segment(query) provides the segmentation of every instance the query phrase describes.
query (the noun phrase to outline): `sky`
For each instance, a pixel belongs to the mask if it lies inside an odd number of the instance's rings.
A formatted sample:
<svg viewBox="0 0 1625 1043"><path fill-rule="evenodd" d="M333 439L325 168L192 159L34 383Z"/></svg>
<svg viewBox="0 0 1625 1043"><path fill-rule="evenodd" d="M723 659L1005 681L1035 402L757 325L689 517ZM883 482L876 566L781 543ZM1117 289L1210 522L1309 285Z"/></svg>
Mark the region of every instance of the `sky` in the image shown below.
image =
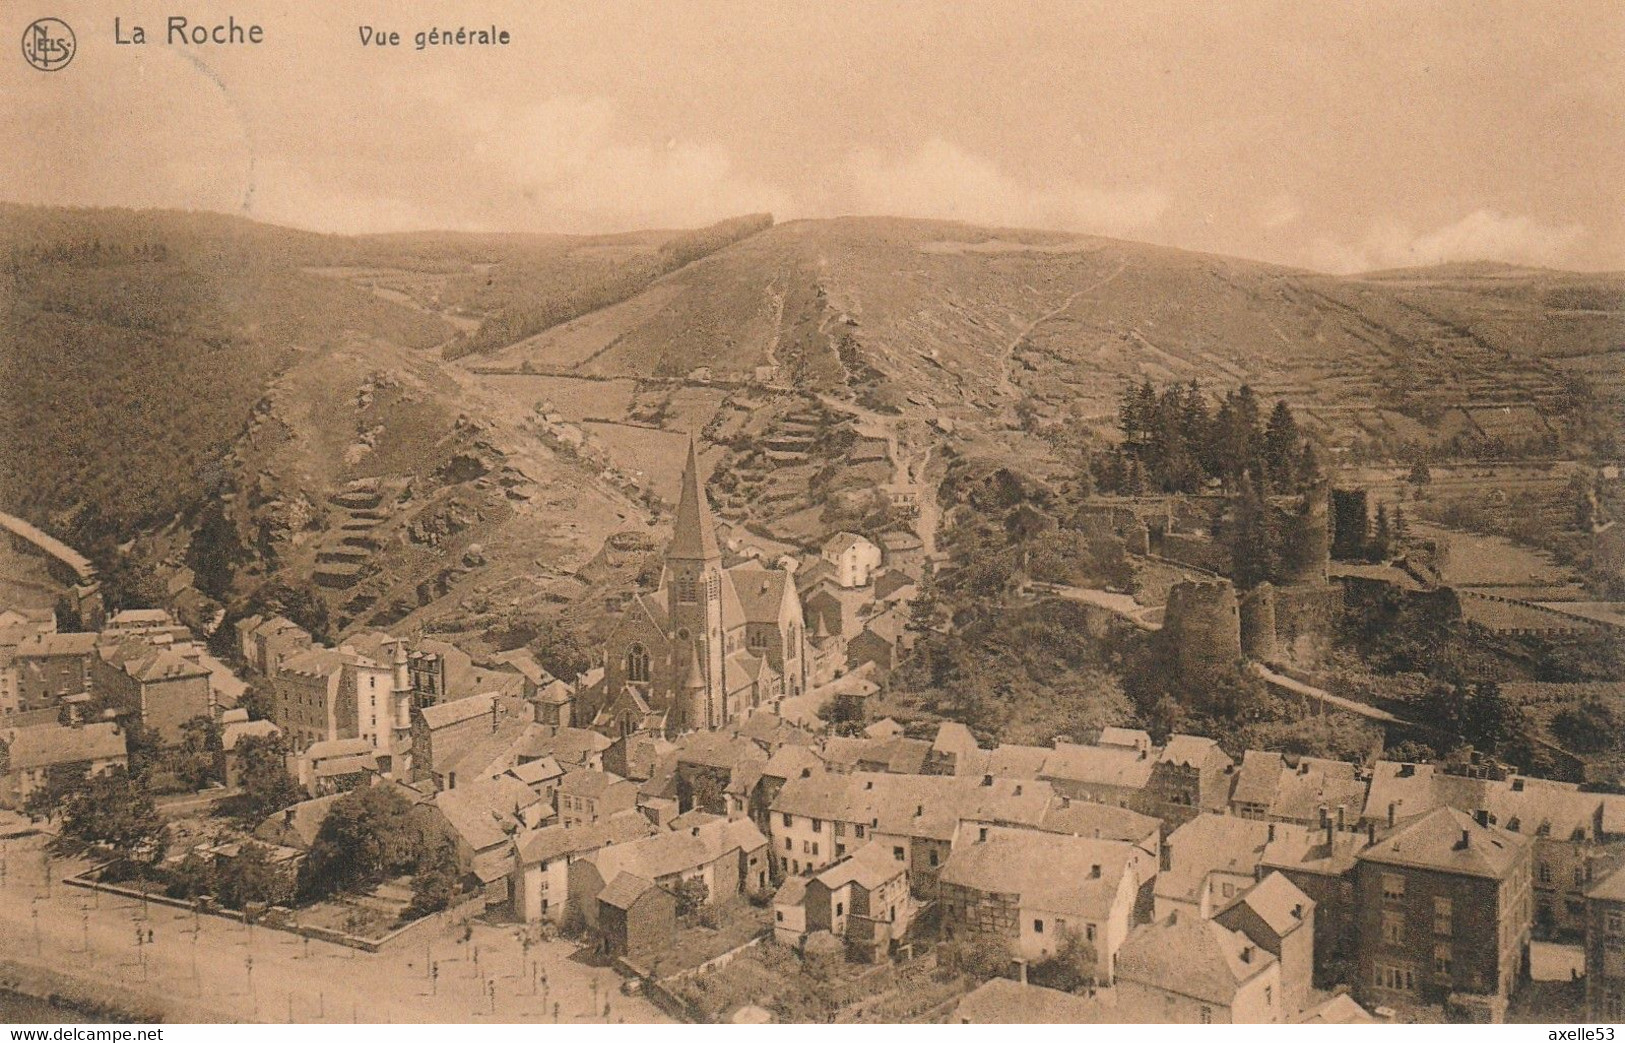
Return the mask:
<svg viewBox="0 0 1625 1043"><path fill-rule="evenodd" d="M503 2L141 3L10 0L0 6L0 42L18 40L32 19L53 14L73 27L79 51L64 69L38 72L8 43L0 51L0 198L11 202L206 209L322 231L352 233L428 229L583 233L694 226L741 213L771 211L778 220L877 213L1109 235L1334 272L1481 259L1574 269L1625 269L1625 6L1615 0L1426 2L948 2ZM169 45L164 20L173 13L205 26L227 19L263 26L262 45ZM458 25L507 29L510 45L414 48L417 31ZM363 46L360 26L401 33L401 47ZM147 44L116 44L114 18L126 39L141 24Z"/></svg>

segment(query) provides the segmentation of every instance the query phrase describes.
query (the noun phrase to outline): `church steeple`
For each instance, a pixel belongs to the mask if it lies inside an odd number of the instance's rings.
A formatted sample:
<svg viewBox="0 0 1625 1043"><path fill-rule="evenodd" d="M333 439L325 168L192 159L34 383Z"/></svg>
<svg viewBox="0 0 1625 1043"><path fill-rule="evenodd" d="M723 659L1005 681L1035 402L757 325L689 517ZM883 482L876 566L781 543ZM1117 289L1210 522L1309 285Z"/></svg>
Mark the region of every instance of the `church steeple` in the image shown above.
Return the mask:
<svg viewBox="0 0 1625 1043"><path fill-rule="evenodd" d="M691 434L687 460L682 478L680 500L675 518L673 537L667 555L668 559L709 561L720 558L711 511L700 480L695 440Z"/></svg>

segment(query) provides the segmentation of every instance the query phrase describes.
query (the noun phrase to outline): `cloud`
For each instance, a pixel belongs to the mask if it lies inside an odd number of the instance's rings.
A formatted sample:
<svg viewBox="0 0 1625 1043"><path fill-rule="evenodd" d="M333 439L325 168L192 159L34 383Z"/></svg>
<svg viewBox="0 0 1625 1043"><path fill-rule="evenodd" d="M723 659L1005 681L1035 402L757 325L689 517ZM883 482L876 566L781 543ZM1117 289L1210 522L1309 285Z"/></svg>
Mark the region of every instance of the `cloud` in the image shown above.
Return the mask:
<svg viewBox="0 0 1625 1043"><path fill-rule="evenodd" d="M1311 264L1325 271L1348 273L1386 268L1422 266L1462 261L1489 261L1542 266L1561 266L1570 259L1574 247L1586 236L1583 224L1548 225L1524 215L1507 215L1480 208L1450 225L1417 235L1405 224L1391 221L1375 224L1360 242L1352 244L1329 239L1318 239L1311 248Z"/></svg>
<svg viewBox="0 0 1625 1043"><path fill-rule="evenodd" d="M560 230L597 231L632 228L700 225L745 212L774 211L782 217L790 202L783 192L740 171L727 150L713 143L667 136L656 139L630 133L615 103L603 98L561 96L530 104L516 113L485 109L475 116L471 158L487 167L508 189L530 224Z"/></svg>
<svg viewBox="0 0 1625 1043"><path fill-rule="evenodd" d="M960 220L973 223L1119 235L1156 226L1169 206L1164 193L1149 189L1121 191L1094 187L1074 181L1061 181L1040 186L1023 184L990 161L937 138L905 157L890 157L871 149L853 151L837 173L845 188L844 197L835 201L838 207L852 213Z"/></svg>

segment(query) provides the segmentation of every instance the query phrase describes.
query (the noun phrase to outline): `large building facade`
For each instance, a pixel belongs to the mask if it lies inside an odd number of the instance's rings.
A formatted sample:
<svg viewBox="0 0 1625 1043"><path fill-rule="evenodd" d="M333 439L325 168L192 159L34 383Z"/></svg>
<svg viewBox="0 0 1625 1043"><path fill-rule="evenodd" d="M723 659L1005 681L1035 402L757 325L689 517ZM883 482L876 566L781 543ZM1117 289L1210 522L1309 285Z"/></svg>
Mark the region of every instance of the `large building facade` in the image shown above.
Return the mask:
<svg viewBox="0 0 1625 1043"><path fill-rule="evenodd" d="M750 563L725 568L710 509L700 482L696 450L691 442L671 541L657 592L633 597L605 645L604 711L612 727L631 732L657 724L670 734L723 727L765 702L802 693L806 685L805 630L800 602L791 574Z"/></svg>

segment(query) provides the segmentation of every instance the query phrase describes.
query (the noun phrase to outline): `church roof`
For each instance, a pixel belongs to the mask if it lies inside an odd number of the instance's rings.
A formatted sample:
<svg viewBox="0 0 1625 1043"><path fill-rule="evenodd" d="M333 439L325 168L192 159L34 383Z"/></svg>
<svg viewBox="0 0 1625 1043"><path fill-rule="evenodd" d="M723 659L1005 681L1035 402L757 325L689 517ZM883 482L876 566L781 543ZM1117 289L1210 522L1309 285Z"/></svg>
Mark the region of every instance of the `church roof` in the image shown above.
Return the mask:
<svg viewBox="0 0 1625 1043"><path fill-rule="evenodd" d="M783 571L763 569L753 565L741 565L728 570L727 576L737 595L746 622L778 624L786 589L791 577Z"/></svg>
<svg viewBox="0 0 1625 1043"><path fill-rule="evenodd" d="M668 558L699 560L718 558L720 553L710 508L700 481L696 445L691 437L681 485L680 499L675 519L673 537L667 554Z"/></svg>

